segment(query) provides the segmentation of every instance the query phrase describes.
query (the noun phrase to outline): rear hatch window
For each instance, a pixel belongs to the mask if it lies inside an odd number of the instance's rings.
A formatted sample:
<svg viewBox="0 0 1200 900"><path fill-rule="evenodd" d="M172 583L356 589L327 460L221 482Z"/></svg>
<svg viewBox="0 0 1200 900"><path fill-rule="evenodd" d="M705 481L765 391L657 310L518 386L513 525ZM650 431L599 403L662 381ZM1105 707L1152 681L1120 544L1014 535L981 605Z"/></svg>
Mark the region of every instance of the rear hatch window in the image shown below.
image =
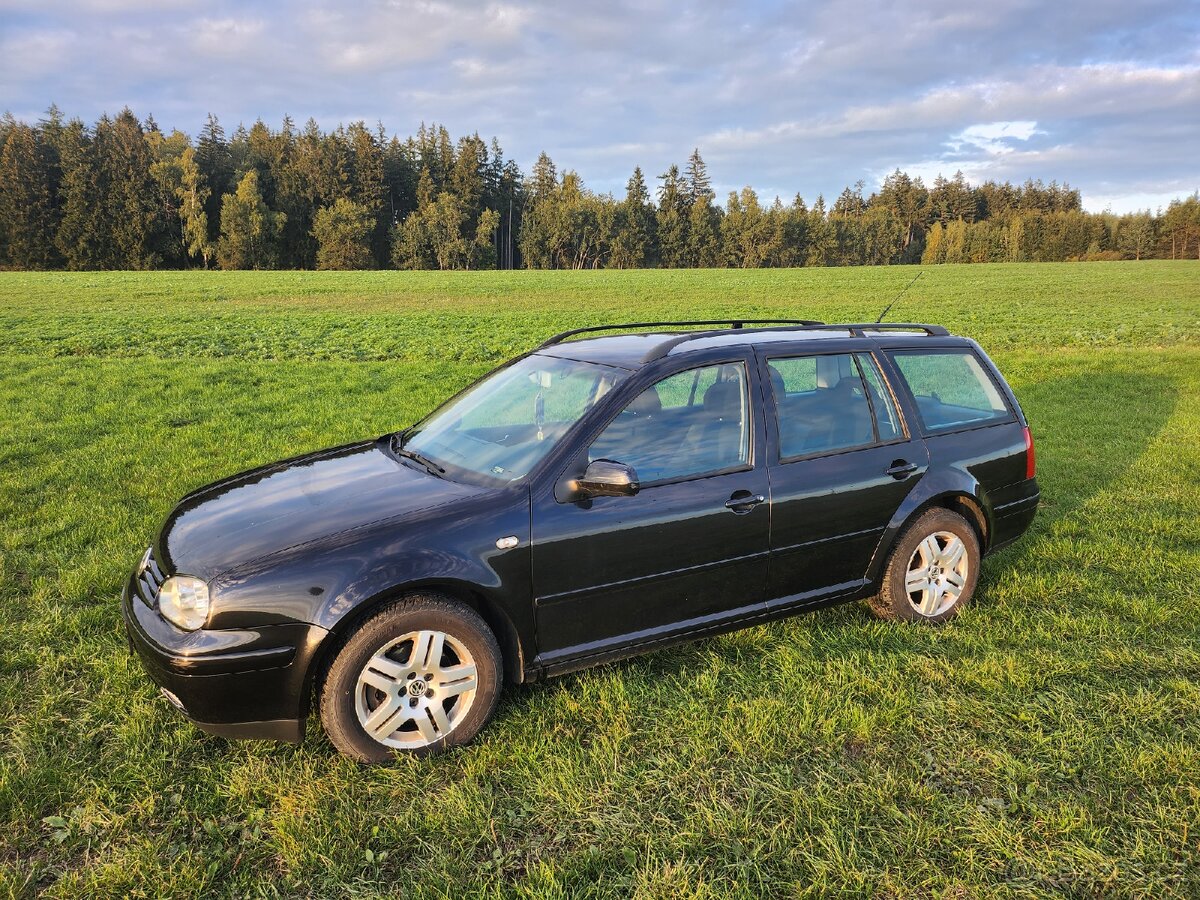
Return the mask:
<svg viewBox="0 0 1200 900"><path fill-rule="evenodd" d="M1001 393L984 367L974 353L968 350L906 350L892 352L891 356L914 396L919 414L926 431L939 431L971 427L1009 419L1011 413Z"/></svg>

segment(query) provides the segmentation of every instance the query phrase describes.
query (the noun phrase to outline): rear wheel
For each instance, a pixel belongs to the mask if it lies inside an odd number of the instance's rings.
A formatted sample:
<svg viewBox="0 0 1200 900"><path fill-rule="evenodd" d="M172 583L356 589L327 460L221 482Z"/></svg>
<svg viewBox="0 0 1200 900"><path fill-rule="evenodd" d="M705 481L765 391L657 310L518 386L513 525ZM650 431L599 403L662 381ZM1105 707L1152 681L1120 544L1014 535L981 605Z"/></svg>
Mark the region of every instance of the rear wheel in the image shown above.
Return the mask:
<svg viewBox="0 0 1200 900"><path fill-rule="evenodd" d="M884 619L939 624L949 620L970 600L978 580L981 554L978 537L972 526L961 516L946 509L937 508L926 511L907 527L896 543L888 560L879 594L867 602L874 613Z"/></svg>
<svg viewBox="0 0 1200 900"><path fill-rule="evenodd" d="M337 750L363 763L382 763L400 752L424 755L468 743L493 715L502 679L501 656L496 640L481 617L470 608L438 595L420 594L389 604L361 625L343 644L328 670L321 690L320 711L324 729Z"/></svg>

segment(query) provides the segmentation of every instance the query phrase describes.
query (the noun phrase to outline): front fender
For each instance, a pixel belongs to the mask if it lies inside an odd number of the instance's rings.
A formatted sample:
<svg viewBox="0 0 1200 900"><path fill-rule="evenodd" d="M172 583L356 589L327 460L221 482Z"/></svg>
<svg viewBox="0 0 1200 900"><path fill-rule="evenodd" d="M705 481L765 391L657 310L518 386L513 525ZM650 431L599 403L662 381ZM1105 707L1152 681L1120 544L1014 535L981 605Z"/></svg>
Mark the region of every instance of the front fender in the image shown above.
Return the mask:
<svg viewBox="0 0 1200 900"><path fill-rule="evenodd" d="M214 581L214 612L209 628L235 628L274 623L302 622L334 632L365 605L414 587L450 586L477 596L504 612L528 649L533 633L529 555L530 529L528 489L498 491L484 504L477 498L354 529L254 561ZM500 550L495 542L502 537L517 537L516 546Z"/></svg>

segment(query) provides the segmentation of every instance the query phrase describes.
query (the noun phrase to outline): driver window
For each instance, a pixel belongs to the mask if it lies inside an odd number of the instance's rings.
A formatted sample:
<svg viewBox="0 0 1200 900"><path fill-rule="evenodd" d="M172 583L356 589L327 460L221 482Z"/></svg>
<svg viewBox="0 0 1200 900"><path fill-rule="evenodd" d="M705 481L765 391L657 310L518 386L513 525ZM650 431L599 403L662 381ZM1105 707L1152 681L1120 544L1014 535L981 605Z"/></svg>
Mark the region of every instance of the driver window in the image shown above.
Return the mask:
<svg viewBox="0 0 1200 900"><path fill-rule="evenodd" d="M729 363L687 370L665 378L638 395L607 427L589 449L589 460L612 459L633 467L641 483L688 478L748 464L750 439L746 372L743 363Z"/></svg>

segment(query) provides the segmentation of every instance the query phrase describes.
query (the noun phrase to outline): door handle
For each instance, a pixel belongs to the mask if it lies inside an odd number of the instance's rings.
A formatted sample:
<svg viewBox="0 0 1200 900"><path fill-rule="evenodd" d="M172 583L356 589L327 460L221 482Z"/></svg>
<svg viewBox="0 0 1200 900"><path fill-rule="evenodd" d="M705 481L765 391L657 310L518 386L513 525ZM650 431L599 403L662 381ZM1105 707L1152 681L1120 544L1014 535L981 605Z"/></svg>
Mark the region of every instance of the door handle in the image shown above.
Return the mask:
<svg viewBox="0 0 1200 900"><path fill-rule="evenodd" d="M724 504L726 508L730 509L736 512L748 512L755 506L762 503L767 499L762 495L751 495L747 492L745 493L739 492L734 495Z"/></svg>
<svg viewBox="0 0 1200 900"><path fill-rule="evenodd" d="M903 480L918 470L919 466L902 459L895 460L889 468L885 470L885 474L887 474L898 480Z"/></svg>

